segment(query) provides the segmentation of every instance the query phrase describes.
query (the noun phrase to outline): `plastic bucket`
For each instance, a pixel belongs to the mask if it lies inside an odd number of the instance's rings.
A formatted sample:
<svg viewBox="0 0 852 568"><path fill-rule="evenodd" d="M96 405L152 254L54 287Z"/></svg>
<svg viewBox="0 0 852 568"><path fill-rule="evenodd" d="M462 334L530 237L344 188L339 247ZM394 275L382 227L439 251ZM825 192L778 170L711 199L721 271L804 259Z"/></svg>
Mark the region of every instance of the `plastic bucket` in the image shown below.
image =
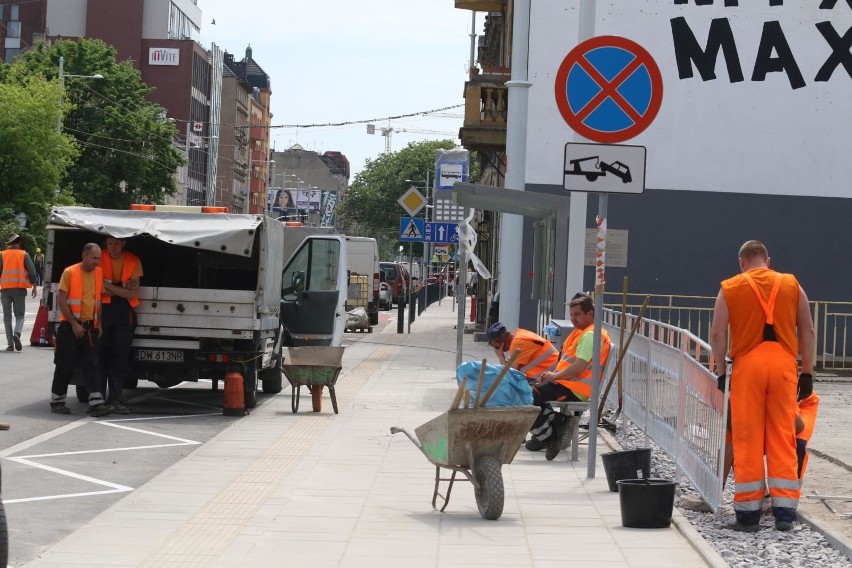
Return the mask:
<svg viewBox="0 0 852 568"><path fill-rule="evenodd" d="M618 480L627 479L646 478L650 477L651 455L651 448L640 448L642 449L609 452L601 455L610 491L617 492L619 487L615 484Z"/></svg>
<svg viewBox="0 0 852 568"><path fill-rule="evenodd" d="M623 527L636 528L665 528L670 526L672 517L675 489L677 484L674 480L660 479L646 479L624 479L618 481L619 495L622 523Z"/></svg>

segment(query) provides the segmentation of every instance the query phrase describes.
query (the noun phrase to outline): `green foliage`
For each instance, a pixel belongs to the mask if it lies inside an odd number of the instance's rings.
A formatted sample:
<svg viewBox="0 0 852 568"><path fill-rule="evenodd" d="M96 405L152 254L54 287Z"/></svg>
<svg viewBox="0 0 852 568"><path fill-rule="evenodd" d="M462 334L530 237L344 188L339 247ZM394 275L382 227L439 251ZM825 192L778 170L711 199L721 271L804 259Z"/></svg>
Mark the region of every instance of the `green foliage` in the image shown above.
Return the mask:
<svg viewBox="0 0 852 568"><path fill-rule="evenodd" d="M376 238L380 247L380 258L389 259L395 257L399 244L399 219L406 214L397 201L410 186L414 185L424 193L426 172L430 171L430 181L434 171L435 151L439 149L451 149L456 146L452 140L413 142L398 152L382 154L374 160L367 160L364 169L358 173L347 191L346 199L338 209L346 234ZM471 159L472 167L478 162L472 154ZM474 170L470 178L475 179L478 174Z"/></svg>
<svg viewBox="0 0 852 568"><path fill-rule="evenodd" d="M140 73L128 62L115 62L116 50L98 39L58 40L50 46L40 44L22 55L11 64L0 68L0 83L23 84L37 76L53 80L52 103L55 109L59 99L57 82L60 56L64 57L64 107L63 134L77 142L80 156L70 168L65 169L61 184L73 202L97 207L125 209L133 202L161 202L165 196L175 193L174 171L186 160L171 144L176 132L174 125L164 120L163 109L145 99L151 89L142 82ZM69 75L91 76L96 74L103 75L103 79L73 77Z"/></svg>
<svg viewBox="0 0 852 568"><path fill-rule="evenodd" d="M27 76L8 83L0 82L0 205L0 233L7 236L13 232L25 235L27 249L43 245L44 228L50 204L54 199L60 180L79 153L74 139L57 133L56 122L60 115L58 85L38 76ZM22 212L28 216L27 226L21 230L14 217Z"/></svg>

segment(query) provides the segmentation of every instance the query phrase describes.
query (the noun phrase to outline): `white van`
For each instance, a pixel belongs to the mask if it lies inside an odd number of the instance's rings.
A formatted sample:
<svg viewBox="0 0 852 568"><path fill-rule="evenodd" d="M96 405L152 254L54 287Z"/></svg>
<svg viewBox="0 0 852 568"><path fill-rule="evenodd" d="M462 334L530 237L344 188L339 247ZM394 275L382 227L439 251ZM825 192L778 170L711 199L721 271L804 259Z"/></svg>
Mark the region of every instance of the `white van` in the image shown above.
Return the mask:
<svg viewBox="0 0 852 568"><path fill-rule="evenodd" d="M347 267L349 278L349 282L346 304L346 311L359 307L364 307L368 313L370 324L375 326L378 322L379 282L380 281L378 247L376 239L367 237L359 237L347 236Z"/></svg>

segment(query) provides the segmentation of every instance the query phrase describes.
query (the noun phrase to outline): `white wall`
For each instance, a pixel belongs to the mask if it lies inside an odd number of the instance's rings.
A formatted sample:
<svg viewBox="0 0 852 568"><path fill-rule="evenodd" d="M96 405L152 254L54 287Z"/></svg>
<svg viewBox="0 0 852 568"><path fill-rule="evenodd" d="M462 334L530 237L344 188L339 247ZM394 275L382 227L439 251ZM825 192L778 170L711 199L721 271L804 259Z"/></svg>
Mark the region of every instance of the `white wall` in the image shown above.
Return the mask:
<svg viewBox="0 0 852 568"><path fill-rule="evenodd" d="M842 0L831 10L819 10L819 2L786 0L783 6L769 7L769 0L741 0L739 7L724 7L724 0L717 0L714 6L675 5L675 0L597 0L596 35L621 35L648 49L660 68L664 85L662 108L649 129L625 143L647 146L647 184L648 188L839 197L852 197L852 174L849 159L849 135L852 128L852 79L842 65L837 66L828 82L814 82L815 76L833 51L815 24L829 21L840 37L852 27L852 8ZM527 183L562 186L564 144L575 139L555 104L555 76L562 61L578 41L578 0L537 0L532 3L529 77L531 81L527 158ZM733 83L729 80L724 54L720 51L716 64L716 79L705 82L697 72L689 79L679 78L671 20L683 16L703 50L706 46L711 19L728 18L736 43L745 81ZM751 80L765 22L779 21L805 82L805 87L793 89L786 73L769 73L762 83Z"/></svg>
<svg viewBox="0 0 852 568"><path fill-rule="evenodd" d="M51 36L74 37L81 37L85 35L86 29L87 5L87 0L49 0L47 4L46 22L47 30L47 34Z"/></svg>

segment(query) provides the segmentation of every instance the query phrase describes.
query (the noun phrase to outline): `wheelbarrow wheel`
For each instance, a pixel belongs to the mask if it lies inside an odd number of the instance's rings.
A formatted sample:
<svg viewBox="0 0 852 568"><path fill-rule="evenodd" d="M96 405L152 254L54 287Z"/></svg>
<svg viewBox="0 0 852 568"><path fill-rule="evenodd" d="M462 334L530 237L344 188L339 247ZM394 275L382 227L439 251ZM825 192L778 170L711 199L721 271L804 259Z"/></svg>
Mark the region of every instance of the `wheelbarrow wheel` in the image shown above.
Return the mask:
<svg viewBox="0 0 852 568"><path fill-rule="evenodd" d="M475 480L478 486L475 490L475 496L480 515L487 520L496 520L502 515L504 504L504 487L502 475L502 465L499 459L492 456L483 456L477 462L474 469Z"/></svg>

